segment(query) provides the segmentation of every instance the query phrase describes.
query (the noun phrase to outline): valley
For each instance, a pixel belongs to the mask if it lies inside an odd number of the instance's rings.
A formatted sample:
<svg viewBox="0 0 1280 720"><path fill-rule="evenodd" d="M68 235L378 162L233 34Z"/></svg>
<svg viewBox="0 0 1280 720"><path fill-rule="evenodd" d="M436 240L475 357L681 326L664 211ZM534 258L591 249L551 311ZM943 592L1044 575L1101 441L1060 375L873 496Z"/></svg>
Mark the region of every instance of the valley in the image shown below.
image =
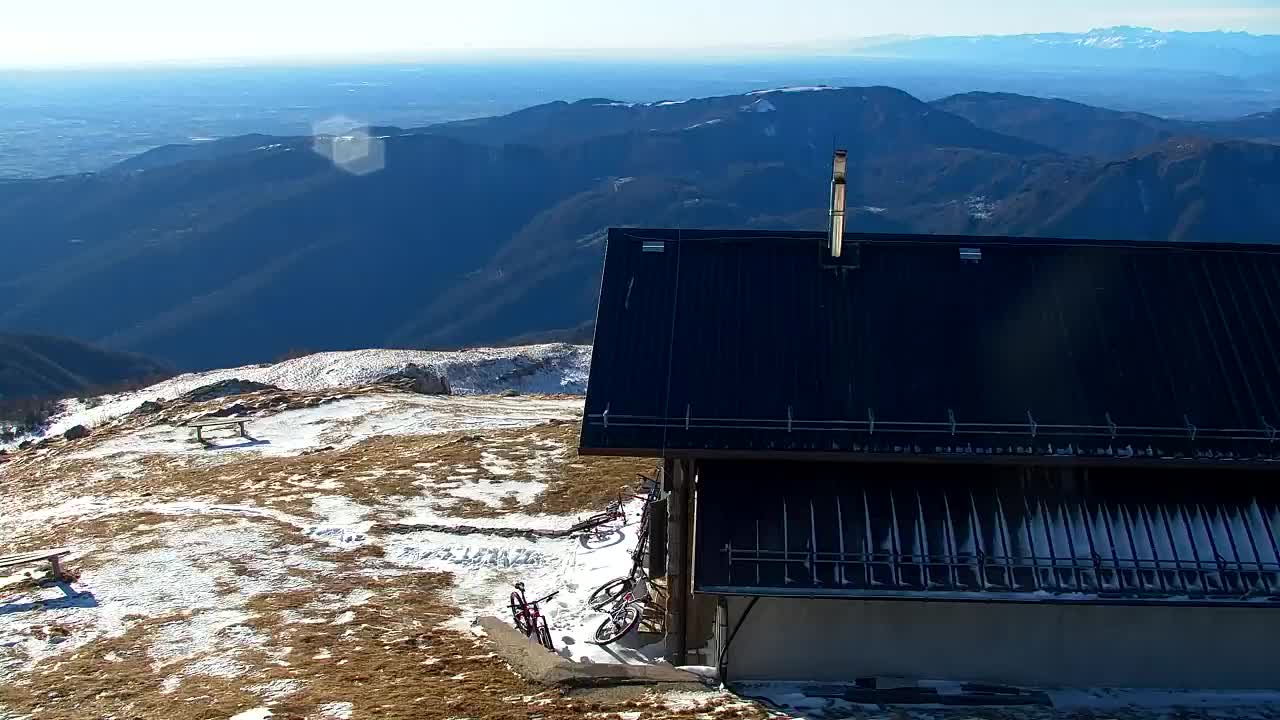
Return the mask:
<svg viewBox="0 0 1280 720"><path fill-rule="evenodd" d="M0 326L23 332L49 330L115 350L140 353L177 368L197 369L277 359L291 351L395 346L444 348L518 341L589 340L606 227L631 225L779 229L822 229L831 150L841 146L850 152L850 231L1003 234L1175 241L1204 240L1271 242L1280 224L1272 201L1280 178L1280 124L1273 112L1229 121L1181 121L1018 95L971 93L927 103L894 87L815 87L639 104L604 98L544 104L506 115L412 128L336 129L328 136L254 136L155 149L100 173L0 183Z"/></svg>

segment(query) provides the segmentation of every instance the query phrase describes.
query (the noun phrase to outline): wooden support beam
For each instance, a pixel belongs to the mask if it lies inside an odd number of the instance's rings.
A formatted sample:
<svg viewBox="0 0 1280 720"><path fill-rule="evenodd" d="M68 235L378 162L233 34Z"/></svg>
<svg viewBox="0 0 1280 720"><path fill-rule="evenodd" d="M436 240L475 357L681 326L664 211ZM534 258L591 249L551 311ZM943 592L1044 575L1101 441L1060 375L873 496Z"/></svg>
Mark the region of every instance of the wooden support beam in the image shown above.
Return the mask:
<svg viewBox="0 0 1280 720"><path fill-rule="evenodd" d="M668 600L666 630L667 658L674 666L687 664L687 635L689 595L691 584L690 568L691 548L691 516L692 479L690 471L691 460L666 460L663 470L671 483L668 496L667 565L667 578Z"/></svg>

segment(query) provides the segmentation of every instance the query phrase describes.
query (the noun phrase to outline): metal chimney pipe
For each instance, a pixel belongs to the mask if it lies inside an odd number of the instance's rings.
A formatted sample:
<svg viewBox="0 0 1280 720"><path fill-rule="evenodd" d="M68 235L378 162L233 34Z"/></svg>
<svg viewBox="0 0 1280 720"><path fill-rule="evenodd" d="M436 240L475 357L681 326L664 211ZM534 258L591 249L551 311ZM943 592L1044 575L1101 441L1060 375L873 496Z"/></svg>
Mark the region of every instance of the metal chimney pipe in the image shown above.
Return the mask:
<svg viewBox="0 0 1280 720"><path fill-rule="evenodd" d="M830 203L829 246L832 257L837 258L841 257L845 224L847 151L843 150L836 150L834 156Z"/></svg>

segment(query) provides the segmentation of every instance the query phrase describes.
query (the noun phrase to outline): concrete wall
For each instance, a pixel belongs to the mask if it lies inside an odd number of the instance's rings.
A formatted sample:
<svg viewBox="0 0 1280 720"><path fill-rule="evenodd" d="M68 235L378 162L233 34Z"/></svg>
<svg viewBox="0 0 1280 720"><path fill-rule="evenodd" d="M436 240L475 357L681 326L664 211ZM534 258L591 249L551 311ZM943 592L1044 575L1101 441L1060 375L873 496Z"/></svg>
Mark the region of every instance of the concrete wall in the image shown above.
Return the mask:
<svg viewBox="0 0 1280 720"><path fill-rule="evenodd" d="M1280 609L1001 604L831 599L760 599L729 647L729 679L780 679L843 681L870 676L982 681L1030 686L1084 686L1241 689L1280 688ZM728 627L731 632L750 599L729 598Z"/></svg>

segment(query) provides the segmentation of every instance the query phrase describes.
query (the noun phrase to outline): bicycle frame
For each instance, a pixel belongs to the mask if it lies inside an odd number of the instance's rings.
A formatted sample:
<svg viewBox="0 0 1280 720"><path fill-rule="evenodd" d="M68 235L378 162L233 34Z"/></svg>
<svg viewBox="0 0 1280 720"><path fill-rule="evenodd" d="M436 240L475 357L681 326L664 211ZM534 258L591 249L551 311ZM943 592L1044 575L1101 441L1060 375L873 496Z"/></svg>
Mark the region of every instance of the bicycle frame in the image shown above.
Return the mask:
<svg viewBox="0 0 1280 720"><path fill-rule="evenodd" d="M510 606L516 628L524 633L528 638L535 638L545 647L549 650L554 651L554 645L551 638L549 624L540 609L540 604L553 598L559 594L558 590L538 599L532 600L527 599L523 583L517 582L514 586L515 590L510 597Z"/></svg>

